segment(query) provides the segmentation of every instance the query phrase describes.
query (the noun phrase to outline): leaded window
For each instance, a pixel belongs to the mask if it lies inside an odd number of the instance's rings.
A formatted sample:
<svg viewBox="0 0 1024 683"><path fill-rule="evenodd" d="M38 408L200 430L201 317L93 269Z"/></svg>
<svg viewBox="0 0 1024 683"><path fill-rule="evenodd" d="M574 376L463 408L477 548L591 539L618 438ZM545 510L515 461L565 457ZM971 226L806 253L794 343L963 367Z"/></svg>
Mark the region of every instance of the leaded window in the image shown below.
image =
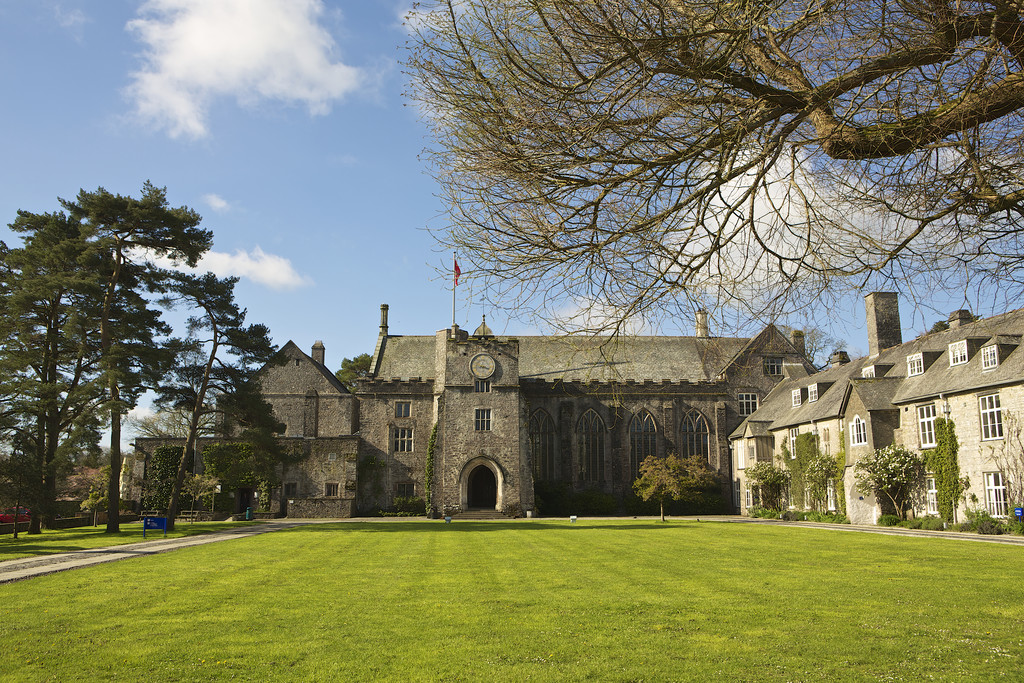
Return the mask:
<svg viewBox="0 0 1024 683"><path fill-rule="evenodd" d="M538 410L532 416L530 422L530 441L534 480L550 480L555 478L555 430L553 420L544 410Z"/></svg>
<svg viewBox="0 0 1024 683"><path fill-rule="evenodd" d="M656 426L653 416L646 411L634 416L629 425L631 479L636 479L639 474L639 467L645 458L656 454Z"/></svg>
<svg viewBox="0 0 1024 683"><path fill-rule="evenodd" d="M982 438L984 440L991 440L1003 438L1003 427L1001 411L1000 397L998 393L979 397L980 415Z"/></svg>
<svg viewBox="0 0 1024 683"><path fill-rule="evenodd" d="M934 404L930 404L917 407L919 426L919 439L921 448L931 448L936 446L935 428L936 410Z"/></svg>
<svg viewBox="0 0 1024 683"><path fill-rule="evenodd" d="M604 480L604 444L606 431L604 422L594 410L588 410L581 417L577 426L577 437L578 459L581 477L586 482L598 483Z"/></svg>
<svg viewBox="0 0 1024 683"><path fill-rule="evenodd" d="M867 444L867 436L866 423L857 414L854 419L850 424L850 441L852 446Z"/></svg>
<svg viewBox="0 0 1024 683"><path fill-rule="evenodd" d="M690 410L682 419L680 430L680 436L681 456L686 457L698 455L706 459L710 457L709 440L709 431L706 419L696 410Z"/></svg>

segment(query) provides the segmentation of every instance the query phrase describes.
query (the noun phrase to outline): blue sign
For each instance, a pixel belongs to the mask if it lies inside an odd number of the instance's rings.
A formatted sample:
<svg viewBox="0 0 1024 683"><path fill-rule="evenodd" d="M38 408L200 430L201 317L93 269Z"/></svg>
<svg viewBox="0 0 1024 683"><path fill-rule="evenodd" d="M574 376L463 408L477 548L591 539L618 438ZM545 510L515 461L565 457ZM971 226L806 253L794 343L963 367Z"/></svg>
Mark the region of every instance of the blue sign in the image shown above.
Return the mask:
<svg viewBox="0 0 1024 683"><path fill-rule="evenodd" d="M167 533L167 517L143 517L143 538L146 538L146 531L151 529L155 530L162 529L165 537Z"/></svg>
<svg viewBox="0 0 1024 683"><path fill-rule="evenodd" d="M1017 507L1014 509L1014 513L1017 519L1020 520L1024 517L1024 508L1020 507Z"/></svg>

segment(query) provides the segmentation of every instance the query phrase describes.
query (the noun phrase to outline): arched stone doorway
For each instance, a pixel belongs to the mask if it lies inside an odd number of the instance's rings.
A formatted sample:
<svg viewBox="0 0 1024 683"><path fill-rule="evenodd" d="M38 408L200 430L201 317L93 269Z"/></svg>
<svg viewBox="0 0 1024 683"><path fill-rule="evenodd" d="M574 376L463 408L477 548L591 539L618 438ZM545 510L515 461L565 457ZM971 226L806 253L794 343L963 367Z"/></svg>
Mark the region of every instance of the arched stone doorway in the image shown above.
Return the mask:
<svg viewBox="0 0 1024 683"><path fill-rule="evenodd" d="M491 459L483 457L478 457L467 463L463 469L460 478L460 500L462 509L478 509L499 510L503 509L504 478L500 469Z"/></svg>
<svg viewBox="0 0 1024 683"><path fill-rule="evenodd" d="M497 480L491 469L484 465L478 465L469 473L467 495L469 508L476 508L495 509L497 501Z"/></svg>

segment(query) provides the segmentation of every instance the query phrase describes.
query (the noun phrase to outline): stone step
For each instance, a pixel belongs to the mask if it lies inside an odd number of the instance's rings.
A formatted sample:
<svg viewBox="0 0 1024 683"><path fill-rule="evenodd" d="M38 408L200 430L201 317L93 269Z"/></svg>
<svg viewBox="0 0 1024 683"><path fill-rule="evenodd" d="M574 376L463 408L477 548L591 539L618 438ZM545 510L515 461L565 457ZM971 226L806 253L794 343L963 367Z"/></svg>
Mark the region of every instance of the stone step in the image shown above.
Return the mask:
<svg viewBox="0 0 1024 683"><path fill-rule="evenodd" d="M454 515L452 519L465 520L495 520L508 519L508 517L501 512L496 510L466 510Z"/></svg>

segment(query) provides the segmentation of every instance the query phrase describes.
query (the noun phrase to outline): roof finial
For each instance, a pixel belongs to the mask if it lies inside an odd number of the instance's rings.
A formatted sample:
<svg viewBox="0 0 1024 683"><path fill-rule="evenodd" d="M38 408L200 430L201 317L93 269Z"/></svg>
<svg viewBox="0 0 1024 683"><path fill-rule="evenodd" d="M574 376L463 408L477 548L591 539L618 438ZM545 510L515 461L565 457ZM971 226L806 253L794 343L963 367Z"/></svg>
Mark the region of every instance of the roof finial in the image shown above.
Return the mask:
<svg viewBox="0 0 1024 683"><path fill-rule="evenodd" d="M487 337L494 337L493 333L487 325L486 322L486 315L482 315L482 324L475 330L474 335L476 337L486 338Z"/></svg>

